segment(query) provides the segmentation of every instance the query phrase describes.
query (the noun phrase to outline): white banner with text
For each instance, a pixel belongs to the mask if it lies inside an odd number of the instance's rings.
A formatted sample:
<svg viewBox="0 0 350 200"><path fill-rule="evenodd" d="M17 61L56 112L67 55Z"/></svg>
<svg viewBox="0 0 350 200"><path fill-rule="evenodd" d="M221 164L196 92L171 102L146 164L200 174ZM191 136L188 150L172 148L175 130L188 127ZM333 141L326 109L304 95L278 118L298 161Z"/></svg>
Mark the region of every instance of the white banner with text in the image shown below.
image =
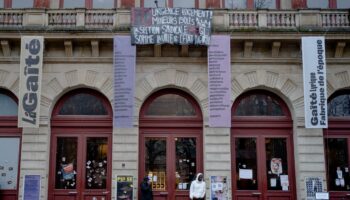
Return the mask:
<svg viewBox="0 0 350 200"><path fill-rule="evenodd" d="M324 37L302 37L302 50L303 72L304 94L305 126L307 128L328 128L327 103L327 92L326 69L325 46L325 42Z"/></svg>

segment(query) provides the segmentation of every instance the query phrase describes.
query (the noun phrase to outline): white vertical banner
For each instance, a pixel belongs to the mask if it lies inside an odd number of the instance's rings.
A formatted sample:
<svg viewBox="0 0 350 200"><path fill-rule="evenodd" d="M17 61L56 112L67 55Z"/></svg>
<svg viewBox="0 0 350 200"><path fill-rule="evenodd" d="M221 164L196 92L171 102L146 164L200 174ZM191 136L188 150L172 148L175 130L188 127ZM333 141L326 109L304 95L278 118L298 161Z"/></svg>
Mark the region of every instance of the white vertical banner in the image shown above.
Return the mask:
<svg viewBox="0 0 350 200"><path fill-rule="evenodd" d="M42 76L43 54L43 50L44 46L43 42L44 38L41 36L25 36L21 38L20 72L19 95L18 123L18 127L31 127L35 128L39 127L40 108L41 94Z"/></svg>
<svg viewBox="0 0 350 200"><path fill-rule="evenodd" d="M325 41L324 37L302 37L302 50L303 72L304 94L305 122L305 128L328 128L327 102L327 92L326 69L325 46Z"/></svg>

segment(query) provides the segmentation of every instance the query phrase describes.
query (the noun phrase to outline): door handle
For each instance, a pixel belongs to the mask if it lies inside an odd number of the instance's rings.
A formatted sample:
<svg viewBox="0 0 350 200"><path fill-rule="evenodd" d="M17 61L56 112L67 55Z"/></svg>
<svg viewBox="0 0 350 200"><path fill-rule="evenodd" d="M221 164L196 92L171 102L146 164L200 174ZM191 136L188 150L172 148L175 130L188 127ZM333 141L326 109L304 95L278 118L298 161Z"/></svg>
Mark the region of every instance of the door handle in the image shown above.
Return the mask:
<svg viewBox="0 0 350 200"><path fill-rule="evenodd" d="M160 195L168 195L168 192L160 192Z"/></svg>
<svg viewBox="0 0 350 200"><path fill-rule="evenodd" d="M102 192L102 194L108 194L109 192L110 191L106 191Z"/></svg>
<svg viewBox="0 0 350 200"><path fill-rule="evenodd" d="M259 196L263 193L259 192L255 192L251 194L255 196Z"/></svg>
<svg viewBox="0 0 350 200"><path fill-rule="evenodd" d="M68 194L77 194L77 192L75 191L72 191L68 192Z"/></svg>

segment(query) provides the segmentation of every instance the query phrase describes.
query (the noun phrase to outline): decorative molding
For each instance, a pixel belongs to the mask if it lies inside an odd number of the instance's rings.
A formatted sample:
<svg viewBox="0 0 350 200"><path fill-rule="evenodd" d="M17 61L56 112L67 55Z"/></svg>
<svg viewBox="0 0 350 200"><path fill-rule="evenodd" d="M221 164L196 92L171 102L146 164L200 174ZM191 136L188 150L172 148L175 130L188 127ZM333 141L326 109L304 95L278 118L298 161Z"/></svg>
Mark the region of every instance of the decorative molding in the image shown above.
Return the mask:
<svg viewBox="0 0 350 200"><path fill-rule="evenodd" d="M187 81L189 76L187 72L180 71L176 71L175 78L175 84L179 86L183 86L182 87L186 85Z"/></svg>
<svg viewBox="0 0 350 200"><path fill-rule="evenodd" d="M100 89L101 89L102 92L106 94L113 89L113 82L109 77L103 84Z"/></svg>
<svg viewBox="0 0 350 200"><path fill-rule="evenodd" d="M91 70L87 70L86 72L85 83L88 85L95 85L96 81L96 78L98 74L98 72Z"/></svg>
<svg viewBox="0 0 350 200"><path fill-rule="evenodd" d="M291 94L296 90L297 86L298 85L291 80L289 78L283 85L281 89L281 90L285 95L289 97L290 95Z"/></svg>
<svg viewBox="0 0 350 200"><path fill-rule="evenodd" d="M276 41L272 43L272 57L275 58L279 56L280 46L281 48L281 42L278 42Z"/></svg>
<svg viewBox="0 0 350 200"><path fill-rule="evenodd" d="M231 82L231 86L232 94L233 94L237 96L243 92L243 88L239 82L235 79L234 78Z"/></svg>
<svg viewBox="0 0 350 200"><path fill-rule="evenodd" d="M99 57L99 41L97 40L92 40L91 43L92 57Z"/></svg>
<svg viewBox="0 0 350 200"><path fill-rule="evenodd" d="M190 91L191 91L198 97L204 94L207 94L206 87L201 80L197 79L193 84L191 88L190 87Z"/></svg>
<svg viewBox="0 0 350 200"><path fill-rule="evenodd" d="M336 80L338 80L339 84L341 87L345 87L350 85L350 81L348 72L346 71L342 71L344 72L340 72L335 74Z"/></svg>
<svg viewBox="0 0 350 200"><path fill-rule="evenodd" d="M253 72L249 72L244 74L246 77L249 83L250 87L253 87L259 84L258 83L257 71L251 71Z"/></svg>
<svg viewBox="0 0 350 200"><path fill-rule="evenodd" d="M6 82L8 75L9 77L9 72L8 71L2 70L0 68L0 85L4 85L4 83Z"/></svg>
<svg viewBox="0 0 350 200"><path fill-rule="evenodd" d="M336 46L335 51L334 57L336 58L340 58L343 57L344 49L346 45L346 42L338 42Z"/></svg>
<svg viewBox="0 0 350 200"><path fill-rule="evenodd" d="M73 52L72 41L70 40L65 40L64 43L65 49L65 53L66 57L73 57Z"/></svg>
<svg viewBox="0 0 350 200"><path fill-rule="evenodd" d="M252 55L253 42L251 41L245 41L244 44L244 57L246 58L250 58Z"/></svg>
<svg viewBox="0 0 350 200"><path fill-rule="evenodd" d="M162 50L161 45L154 45L154 57L161 57L162 53Z"/></svg>
<svg viewBox="0 0 350 200"><path fill-rule="evenodd" d="M72 86L76 85L79 82L78 79L79 81L78 76L78 70L74 70L72 71L67 72L66 71L65 76L67 83L68 86Z"/></svg>
<svg viewBox="0 0 350 200"><path fill-rule="evenodd" d="M0 44L1 43L3 55L6 57L10 57L11 55L11 48L8 40L1 40Z"/></svg>
<svg viewBox="0 0 350 200"><path fill-rule="evenodd" d="M48 84L48 86L54 90L55 94L56 94L60 93L63 89L62 85L60 83L57 79L58 78L55 78L51 80Z"/></svg>
<svg viewBox="0 0 350 200"><path fill-rule="evenodd" d="M266 73L266 78L265 83L266 85L271 87L274 88L276 87L278 79L279 79L279 74L274 72L268 71Z"/></svg>
<svg viewBox="0 0 350 200"><path fill-rule="evenodd" d="M189 46L187 45L182 45L181 48L181 54L180 52L181 57L189 57Z"/></svg>
<svg viewBox="0 0 350 200"><path fill-rule="evenodd" d="M335 92L335 89L329 81L327 81L327 93L328 97Z"/></svg>

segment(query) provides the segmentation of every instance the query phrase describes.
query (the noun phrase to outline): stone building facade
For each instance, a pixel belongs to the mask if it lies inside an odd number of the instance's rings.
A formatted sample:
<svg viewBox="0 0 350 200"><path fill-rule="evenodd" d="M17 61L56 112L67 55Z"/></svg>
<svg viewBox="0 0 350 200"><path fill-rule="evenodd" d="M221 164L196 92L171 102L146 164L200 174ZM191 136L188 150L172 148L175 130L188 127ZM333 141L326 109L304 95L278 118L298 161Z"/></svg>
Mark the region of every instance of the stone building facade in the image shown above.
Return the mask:
<svg viewBox="0 0 350 200"><path fill-rule="evenodd" d="M350 39L349 30L349 14L347 10L293 9L292 1L280 0L280 10L241 10L213 9L213 34L231 35L231 102L234 107L246 94L255 93L271 95L285 104L291 119L287 122L276 121L282 126L265 126L263 121L248 121L245 126L236 127L233 119L232 128L213 128L208 126L208 79L207 46L153 45L137 46L135 93L134 104L134 128L112 128L112 122L107 120L105 127L108 133L110 169L106 193L96 193L97 199L117 199L115 179L120 175L133 175L134 200L140 195L138 186L142 179L141 165L143 144L140 123L142 108L152 95L174 90L187 95L194 99L200 110L202 117L199 128L194 126L200 133L198 144L201 156L197 164L204 173L207 184L207 200L210 197L210 176L226 176L228 185L228 199L252 198L257 199L307 199L305 180L309 177L321 177L325 192L329 190L329 177L327 173L326 136L328 129L306 129L304 122L304 102L301 51L301 36L324 36L326 43L327 69L327 88L329 97L340 91L346 91L350 85L348 64L350 64L350 48L346 45ZM73 190L70 197L51 197L55 173L51 171L55 164L55 157L58 144L54 144L62 127L69 129L80 125L65 123L53 126L56 107L67 94L76 93L87 88L99 94L113 106L113 39L114 35L130 35L130 9L123 8L123 1L117 2L117 9L59 9L58 3L53 3L50 9L0 9L0 92L12 94L15 100L19 93L19 75L20 45L22 36L43 36L45 45L43 63L42 88L40 107L40 128L18 128L14 119L2 116L0 124L0 139L8 137L10 132L16 133L15 137L20 138L19 153L18 186L14 193L8 196L9 199L23 199L23 182L26 175L41 175L40 199L74 199L79 198L94 199L81 190ZM276 137L287 138L288 168L293 172L289 174L290 195L275 198L273 192L269 193L265 182L250 194L240 193L237 183L236 162L234 153L238 151L235 130L246 130L250 128L265 129L269 132L281 130L291 134ZM205 8L207 2L200 0L197 8ZM337 130L346 130L346 126L331 125ZM267 174L260 174L259 178L267 182ZM144 2L134 1L134 7L140 7ZM258 145L266 144L257 137ZM185 195L181 193L179 199L186 199ZM256 130L251 129L253 138ZM268 166L260 162L259 166ZM182 125L176 125L179 130Z"/></svg>

